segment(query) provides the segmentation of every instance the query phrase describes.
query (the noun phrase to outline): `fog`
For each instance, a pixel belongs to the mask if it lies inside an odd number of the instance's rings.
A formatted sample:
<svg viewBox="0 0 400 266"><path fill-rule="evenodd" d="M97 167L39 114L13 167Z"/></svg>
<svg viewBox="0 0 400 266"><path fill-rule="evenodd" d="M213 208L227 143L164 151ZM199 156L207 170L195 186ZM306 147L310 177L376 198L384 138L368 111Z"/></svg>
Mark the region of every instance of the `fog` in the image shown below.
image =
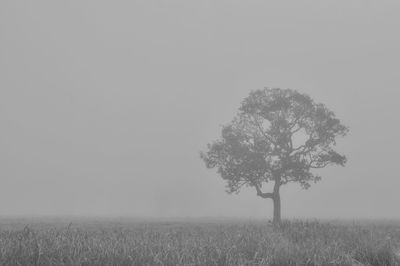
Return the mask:
<svg viewBox="0 0 400 266"><path fill-rule="evenodd" d="M246 188L238 195L225 194L225 184L215 171L206 169L198 154L206 145L220 136L221 126L231 121L242 101L250 91L267 87L291 88L310 95L316 101L326 104L350 130L348 136L338 139L337 150L348 157L347 167L328 167L320 171L323 180L304 191L296 184L286 185L281 191L283 217L316 218L399 218L400 184L398 168L400 127L398 116L399 112L400 22L400 4L396 1L101 1L10 1L0 2L0 216L39 216L186 217L272 217L272 200L258 198L254 189Z"/></svg>

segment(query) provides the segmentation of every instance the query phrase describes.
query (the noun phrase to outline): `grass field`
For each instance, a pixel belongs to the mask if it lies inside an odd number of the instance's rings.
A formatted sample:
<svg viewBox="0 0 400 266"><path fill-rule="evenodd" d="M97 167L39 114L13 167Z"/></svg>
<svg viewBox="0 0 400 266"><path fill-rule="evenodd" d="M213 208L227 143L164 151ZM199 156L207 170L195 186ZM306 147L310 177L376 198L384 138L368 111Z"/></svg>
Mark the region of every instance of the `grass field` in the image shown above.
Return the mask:
<svg viewBox="0 0 400 266"><path fill-rule="evenodd" d="M0 265L400 265L400 222L365 222L355 223L349 222L285 221L280 228L273 228L269 223L258 221L225 221L148 221L108 220L75 220L71 223L66 220L20 220L1 219L0 224Z"/></svg>

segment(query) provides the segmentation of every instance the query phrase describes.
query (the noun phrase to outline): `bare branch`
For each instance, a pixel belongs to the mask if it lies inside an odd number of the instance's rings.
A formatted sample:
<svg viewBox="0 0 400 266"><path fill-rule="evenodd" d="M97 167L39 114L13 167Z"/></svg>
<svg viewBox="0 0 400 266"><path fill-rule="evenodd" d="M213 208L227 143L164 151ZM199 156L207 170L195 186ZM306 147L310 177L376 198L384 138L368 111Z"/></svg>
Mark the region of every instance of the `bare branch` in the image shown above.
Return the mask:
<svg viewBox="0 0 400 266"><path fill-rule="evenodd" d="M257 193L257 196L259 196L263 198L271 198L271 200L274 196L273 193L266 193L262 192L260 188L257 184L253 184L253 185L256 189Z"/></svg>
<svg viewBox="0 0 400 266"><path fill-rule="evenodd" d="M251 119L252 117L255 124L258 128L261 133L265 138L276 146L277 145L274 140L273 140L271 136L267 135L264 130L261 126L257 120L257 118L252 115L251 114Z"/></svg>
<svg viewBox="0 0 400 266"><path fill-rule="evenodd" d="M292 135L296 133L302 129L302 127L298 127L298 128L290 132L290 135L292 136L294 136Z"/></svg>

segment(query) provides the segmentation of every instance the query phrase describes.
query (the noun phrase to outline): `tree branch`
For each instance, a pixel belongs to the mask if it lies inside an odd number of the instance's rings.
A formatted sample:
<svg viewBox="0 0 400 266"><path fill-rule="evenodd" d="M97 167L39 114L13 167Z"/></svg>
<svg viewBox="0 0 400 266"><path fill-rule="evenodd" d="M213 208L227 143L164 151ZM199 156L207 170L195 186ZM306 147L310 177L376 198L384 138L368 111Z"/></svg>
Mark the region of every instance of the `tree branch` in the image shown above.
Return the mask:
<svg viewBox="0 0 400 266"><path fill-rule="evenodd" d="M291 153L294 153L289 156L306 155L307 153L307 152L311 151L314 147L318 145L318 143L319 139L314 139L312 134L311 133L307 141L302 145L294 149L292 149ZM315 142L313 143L309 144L311 143L309 142Z"/></svg>
<svg viewBox="0 0 400 266"><path fill-rule="evenodd" d="M250 117L252 117L255 124L261 132L262 135L275 146L277 145L275 141L273 141L272 137L266 134L264 130L261 126L257 120L257 118L253 116Z"/></svg>
<svg viewBox="0 0 400 266"><path fill-rule="evenodd" d="M259 196L263 198L271 198L271 200L274 196L273 193L265 193L261 191L260 187L256 184L254 184L254 188L255 187L257 192L257 196Z"/></svg>
<svg viewBox="0 0 400 266"><path fill-rule="evenodd" d="M330 162L320 163L322 164L316 165L312 165L313 162L311 162L309 166L310 168L317 169L327 167L325 166L329 165Z"/></svg>
<svg viewBox="0 0 400 266"><path fill-rule="evenodd" d="M293 135L302 129L303 128L299 126L298 128L292 131L290 131L290 134Z"/></svg>

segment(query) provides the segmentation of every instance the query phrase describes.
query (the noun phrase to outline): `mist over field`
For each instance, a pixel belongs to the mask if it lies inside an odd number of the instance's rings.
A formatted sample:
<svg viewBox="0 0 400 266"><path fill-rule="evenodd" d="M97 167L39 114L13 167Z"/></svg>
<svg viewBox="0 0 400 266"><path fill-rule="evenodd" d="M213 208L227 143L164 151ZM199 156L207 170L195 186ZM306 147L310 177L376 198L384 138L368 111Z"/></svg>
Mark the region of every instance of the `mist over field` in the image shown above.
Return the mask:
<svg viewBox="0 0 400 266"><path fill-rule="evenodd" d="M398 73L400 58L400 37L398 33L400 4L394 1L164 1L0 1L0 216L44 216L133 217L162 218L231 217L262 219L272 217L271 201L260 199L252 188L246 188L238 195L225 194L225 183L215 172L206 169L199 155L209 143L221 135L221 125L231 122L243 99L250 91L268 87L291 88L310 95L316 102L325 103L350 130L346 138L338 138L337 149L348 157L346 167L328 167L319 171L323 179L306 191L296 184L282 187L282 217L290 218L400 219L398 159L400 127L398 122L400 87Z"/></svg>

